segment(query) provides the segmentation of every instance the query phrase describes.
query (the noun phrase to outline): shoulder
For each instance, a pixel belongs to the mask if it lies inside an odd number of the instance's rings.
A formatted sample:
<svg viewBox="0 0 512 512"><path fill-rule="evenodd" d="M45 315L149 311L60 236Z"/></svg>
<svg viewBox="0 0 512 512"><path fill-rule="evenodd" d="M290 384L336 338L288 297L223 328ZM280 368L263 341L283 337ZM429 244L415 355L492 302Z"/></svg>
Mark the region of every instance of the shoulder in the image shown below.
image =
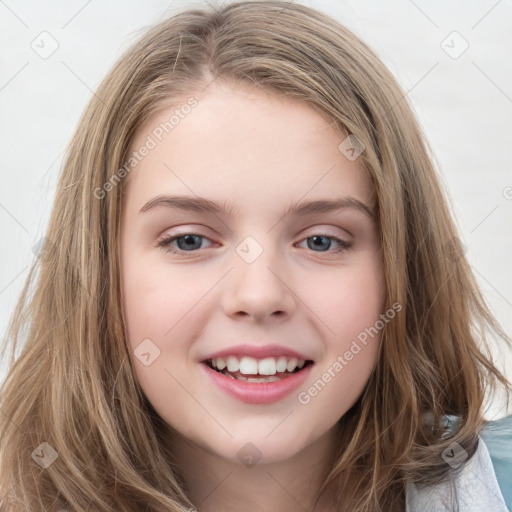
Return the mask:
<svg viewBox="0 0 512 512"><path fill-rule="evenodd" d="M478 447L473 456L467 461L459 474L452 479L436 485L418 488L412 483L408 483L406 490L406 512L447 512L455 510L462 512L480 512L484 510L491 510L495 512L510 512L508 508L498 483L489 452L483 440L480 436Z"/></svg>

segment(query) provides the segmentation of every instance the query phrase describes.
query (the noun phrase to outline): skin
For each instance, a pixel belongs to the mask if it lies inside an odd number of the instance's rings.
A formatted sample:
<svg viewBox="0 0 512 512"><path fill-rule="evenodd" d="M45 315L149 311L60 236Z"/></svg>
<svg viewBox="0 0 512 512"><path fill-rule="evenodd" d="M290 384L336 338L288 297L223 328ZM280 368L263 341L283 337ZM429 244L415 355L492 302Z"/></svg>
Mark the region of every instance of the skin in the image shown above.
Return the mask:
<svg viewBox="0 0 512 512"><path fill-rule="evenodd" d="M282 217L290 202L351 196L374 208L372 187L359 159L350 162L337 147L346 137L332 126L328 118L308 104L239 86L214 83L202 94L194 95L199 103L132 171L128 179L121 229L121 259L123 298L129 336L127 341L136 377L149 401L174 433L175 455L194 503L202 511L286 511L298 509L297 501L309 512L335 446L336 423L362 394L376 361L380 335L374 337L308 404L300 404L296 395L319 379L364 329L374 325L383 311L385 295L383 271L376 222L360 210L349 208L336 212ZM229 396L210 383L200 366L207 354L242 343L266 345L273 342L305 353L316 362L306 384L278 402L266 405L247 404ZM139 213L147 201L160 194L197 196L233 204L231 215L181 211L161 206ZM140 147L158 124L168 119L178 103L155 114L137 133L132 150ZM182 254L170 254L157 243L166 235L173 235L186 233L201 235L191 251L183 240L170 244ZM158 357L147 367L133 353L143 339L149 339L161 351ZM248 235L254 238L264 251L249 264L235 250ZM261 457L254 466L245 466L236 453L249 442L256 446ZM317 249L311 238L316 235L335 236L352 242L351 248L336 253L339 245L333 238L321 239ZM326 492L314 510L334 510L330 495Z"/></svg>

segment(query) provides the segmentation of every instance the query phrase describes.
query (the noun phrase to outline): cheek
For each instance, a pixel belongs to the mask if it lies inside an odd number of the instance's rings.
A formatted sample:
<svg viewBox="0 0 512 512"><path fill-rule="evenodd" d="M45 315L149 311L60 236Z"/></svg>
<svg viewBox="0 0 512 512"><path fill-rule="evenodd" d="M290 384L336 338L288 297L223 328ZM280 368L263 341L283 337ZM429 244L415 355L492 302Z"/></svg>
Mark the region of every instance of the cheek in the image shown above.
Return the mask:
<svg viewBox="0 0 512 512"><path fill-rule="evenodd" d="M315 410L315 414L328 414L331 421L336 421L354 404L364 390L376 361L382 333L383 324L381 318L385 302L385 292L383 272L377 258L371 258L365 265L341 268L335 275L316 276L315 286L309 288L314 292L309 294L307 303L314 311L317 321L317 330L324 333L324 353L318 369L317 380L311 383L312 387L302 390L303 394L298 397L300 403L305 405L312 401L309 407Z"/></svg>
<svg viewBox="0 0 512 512"><path fill-rule="evenodd" d="M326 338L339 346L340 348L361 332L375 324L383 310L385 299L384 279L379 265L375 264L341 269L337 273L323 276L317 275L313 281L309 282L308 291L304 291L307 305L311 308L324 325L322 331L326 332Z"/></svg>
<svg viewBox="0 0 512 512"><path fill-rule="evenodd" d="M382 333L381 316L383 312L384 296L380 280L375 278L371 273L359 274L353 272L337 283L328 300L317 297L318 315L322 320L322 330L325 334L325 353L319 365L315 378L304 388L299 391L297 400L308 412L308 418L322 417L326 424L334 424L351 408L361 395L369 379L376 362Z"/></svg>
<svg viewBox="0 0 512 512"><path fill-rule="evenodd" d="M184 414L193 404L187 391L193 387L188 380L189 366L187 340L194 335L191 331L200 327L198 300L205 292L204 286L197 286L197 280L185 281L176 272L160 271L154 265L142 264L142 260L133 256L125 261L123 272L123 285L124 305L128 335L127 344L136 378L144 393L160 416L170 425L178 420L189 428L194 426L188 423L193 420L195 414Z"/></svg>
<svg viewBox="0 0 512 512"><path fill-rule="evenodd" d="M197 316L201 309L200 299L208 291L209 281L197 279L197 275L190 275L189 279L185 278L178 268L174 269L163 267L159 269L154 265L132 258L124 267L123 283L124 303L131 344L137 343L140 338L154 337L165 344L165 340L175 337L175 333L191 325L190 319Z"/></svg>
<svg viewBox="0 0 512 512"><path fill-rule="evenodd" d="M382 332L383 323L381 319L385 302L385 290L383 273L378 262L375 258L368 265L357 268L346 269L339 274L335 287L331 286L332 293L329 294L329 300L323 300L325 323L329 328L326 338L326 355L319 369L319 378L299 398L300 403L308 406L312 414L323 414L328 411L329 421L337 421L358 399L366 386L377 358Z"/></svg>
<svg viewBox="0 0 512 512"><path fill-rule="evenodd" d="M205 311L207 304L204 297L214 284L213 277L198 278L197 273L184 274L178 264L174 267L146 259L134 251L123 260L123 275L122 279L124 306L128 337L126 341L135 373L144 391L154 406L164 407L169 396L185 400L187 396L182 387L191 388L187 381L190 364L190 340L198 337L208 317ZM179 384L172 376L178 376Z"/></svg>

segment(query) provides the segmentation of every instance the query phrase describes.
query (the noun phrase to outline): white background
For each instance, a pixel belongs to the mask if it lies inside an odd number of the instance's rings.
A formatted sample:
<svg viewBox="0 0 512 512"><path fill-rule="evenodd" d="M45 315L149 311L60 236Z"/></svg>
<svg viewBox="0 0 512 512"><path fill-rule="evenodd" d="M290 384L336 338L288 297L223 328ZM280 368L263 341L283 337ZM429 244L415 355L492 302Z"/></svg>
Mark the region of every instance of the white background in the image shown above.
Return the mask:
<svg viewBox="0 0 512 512"><path fill-rule="evenodd" d="M466 254L492 310L508 334L512 334L512 145L511 141L512 109L512 26L512 0L441 1L411 0L378 1L295 0L326 12L350 28L376 51L402 84L437 157L437 164L467 250ZM181 6L203 5L203 2L146 0L132 1L94 0L26 1L0 0L0 252L0 335L4 335L8 320L34 257L32 247L43 237L52 206L63 153L76 127L79 116L101 80L122 52L148 27ZM509 368L508 375L512 379L512 357L502 348L496 351L497 361ZM54 44L59 46L52 55L43 60L33 48L44 44L47 51ZM487 417L501 417L507 413L495 399ZM5 360L0 367L0 382L5 376ZM468 49L453 59L467 44Z"/></svg>

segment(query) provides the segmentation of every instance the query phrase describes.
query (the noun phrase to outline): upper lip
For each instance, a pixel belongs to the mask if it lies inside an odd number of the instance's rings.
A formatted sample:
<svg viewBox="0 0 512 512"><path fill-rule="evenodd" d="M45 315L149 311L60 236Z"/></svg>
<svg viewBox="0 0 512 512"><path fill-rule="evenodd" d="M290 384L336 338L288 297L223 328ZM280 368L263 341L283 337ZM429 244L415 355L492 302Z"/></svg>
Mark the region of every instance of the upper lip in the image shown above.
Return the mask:
<svg viewBox="0 0 512 512"><path fill-rule="evenodd" d="M276 345L278 344L260 345L243 344L223 349L212 353L203 359L203 361L220 357L235 356L239 358L246 356L252 357L258 359L263 359L269 357L277 357L284 356L290 358L307 361L312 359L306 355L284 346Z"/></svg>

